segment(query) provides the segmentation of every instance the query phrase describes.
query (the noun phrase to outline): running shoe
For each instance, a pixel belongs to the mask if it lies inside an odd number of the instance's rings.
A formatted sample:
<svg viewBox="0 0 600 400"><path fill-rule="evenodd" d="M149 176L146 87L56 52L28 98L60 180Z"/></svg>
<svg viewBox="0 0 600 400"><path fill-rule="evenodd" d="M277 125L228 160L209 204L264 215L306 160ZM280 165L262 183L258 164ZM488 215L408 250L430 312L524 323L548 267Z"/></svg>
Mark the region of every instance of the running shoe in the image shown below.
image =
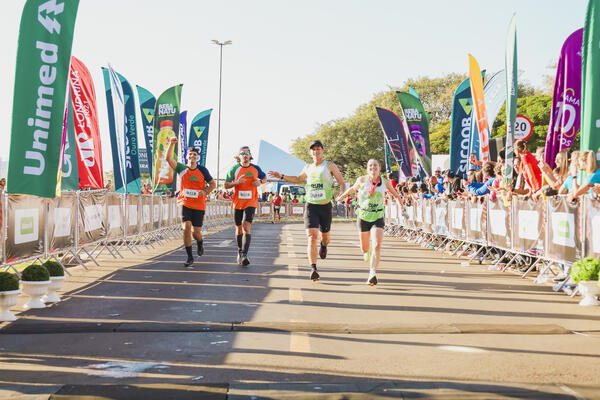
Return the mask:
<svg viewBox="0 0 600 400"><path fill-rule="evenodd" d="M193 264L194 260L193 257L188 257L185 263L184 264L185 267L187 267Z"/></svg>
<svg viewBox="0 0 600 400"><path fill-rule="evenodd" d="M370 274L368 280L366 282L367 285L372 286L376 285L378 282L377 278L375 274Z"/></svg>
<svg viewBox="0 0 600 400"><path fill-rule="evenodd" d="M310 279L314 281L318 281L320 277L319 273L318 273L316 268L311 268L311 270Z"/></svg>
<svg viewBox="0 0 600 400"><path fill-rule="evenodd" d="M241 265L245 267L249 265L250 263L250 262L246 254L242 254L242 256Z"/></svg>
<svg viewBox="0 0 600 400"><path fill-rule="evenodd" d="M319 253L319 255L321 259L325 259L327 255L327 246L323 245L322 241L320 244Z"/></svg>
<svg viewBox="0 0 600 400"><path fill-rule="evenodd" d="M365 262L369 262L370 260L370 256L371 254L370 249L365 253L363 253L363 258Z"/></svg>
<svg viewBox="0 0 600 400"><path fill-rule="evenodd" d="M198 246L197 253L200 257L201 256L204 254L204 249L203 244L202 246Z"/></svg>
<svg viewBox="0 0 600 400"><path fill-rule="evenodd" d="M238 265L242 265L242 260L243 258L242 253L243 252L239 251L237 257L237 261Z"/></svg>

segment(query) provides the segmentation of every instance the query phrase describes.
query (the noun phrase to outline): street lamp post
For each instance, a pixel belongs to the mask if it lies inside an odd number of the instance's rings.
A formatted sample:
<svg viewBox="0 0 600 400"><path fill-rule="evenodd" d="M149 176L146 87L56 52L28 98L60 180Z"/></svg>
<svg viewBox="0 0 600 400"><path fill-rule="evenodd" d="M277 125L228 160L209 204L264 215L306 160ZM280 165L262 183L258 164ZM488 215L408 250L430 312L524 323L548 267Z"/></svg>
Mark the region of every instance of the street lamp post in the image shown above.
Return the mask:
<svg viewBox="0 0 600 400"><path fill-rule="evenodd" d="M212 42L220 47L220 59L219 82L219 101L218 124L218 132L217 167L217 189L219 184L220 156L220 141L221 137L220 133L221 121L221 105L222 83L222 62L223 46L232 44L232 40L226 40L228 41L221 42L217 40L212 40Z"/></svg>

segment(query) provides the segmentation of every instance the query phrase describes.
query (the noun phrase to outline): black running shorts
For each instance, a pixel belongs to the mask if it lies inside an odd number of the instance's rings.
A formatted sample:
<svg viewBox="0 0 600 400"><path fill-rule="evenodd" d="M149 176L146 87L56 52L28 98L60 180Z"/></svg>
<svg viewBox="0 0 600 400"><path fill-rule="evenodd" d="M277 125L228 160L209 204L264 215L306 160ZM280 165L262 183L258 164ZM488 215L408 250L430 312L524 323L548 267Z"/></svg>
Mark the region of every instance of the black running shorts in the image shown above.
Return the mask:
<svg viewBox="0 0 600 400"><path fill-rule="evenodd" d="M242 225L242 221L245 221L249 223L252 223L256 208L254 207L248 207L244 209L235 209L234 212L234 220L235 226L240 226Z"/></svg>
<svg viewBox="0 0 600 400"><path fill-rule="evenodd" d="M203 221L205 213L205 210L198 210L189 208L185 206L182 206L182 222L191 221L193 227L203 227Z"/></svg>
<svg viewBox="0 0 600 400"><path fill-rule="evenodd" d="M382 230L385 226L384 218L381 218L377 220L372 222L368 222L363 220L359 218L357 218L357 226L360 230L362 232L369 232L374 225L377 228L382 228Z"/></svg>
<svg viewBox="0 0 600 400"><path fill-rule="evenodd" d="M325 233L329 232L331 228L332 216L332 207L331 203L321 204L314 204L308 203L306 206L304 216L305 227L308 229L313 228L319 228L321 232Z"/></svg>
<svg viewBox="0 0 600 400"><path fill-rule="evenodd" d="M280 211L280 206L274 206L274 213L278 213L279 215Z"/></svg>

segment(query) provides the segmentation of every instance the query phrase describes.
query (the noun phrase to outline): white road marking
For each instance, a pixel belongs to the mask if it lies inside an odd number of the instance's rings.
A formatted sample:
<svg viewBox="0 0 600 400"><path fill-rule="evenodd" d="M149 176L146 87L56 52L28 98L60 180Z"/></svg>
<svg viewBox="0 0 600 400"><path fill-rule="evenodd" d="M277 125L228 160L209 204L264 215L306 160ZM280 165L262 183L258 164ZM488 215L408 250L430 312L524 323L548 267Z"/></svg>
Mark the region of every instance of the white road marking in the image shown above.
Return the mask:
<svg viewBox="0 0 600 400"><path fill-rule="evenodd" d="M216 247L228 247L232 242L232 240L223 240L222 242L216 245Z"/></svg>

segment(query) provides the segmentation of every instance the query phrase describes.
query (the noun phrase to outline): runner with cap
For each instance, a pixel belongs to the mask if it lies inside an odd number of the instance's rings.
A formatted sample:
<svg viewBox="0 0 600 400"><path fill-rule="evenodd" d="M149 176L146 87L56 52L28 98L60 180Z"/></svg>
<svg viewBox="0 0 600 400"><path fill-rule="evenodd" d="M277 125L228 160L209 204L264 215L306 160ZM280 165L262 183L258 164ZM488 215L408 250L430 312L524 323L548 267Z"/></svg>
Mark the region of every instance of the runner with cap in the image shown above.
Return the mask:
<svg viewBox="0 0 600 400"><path fill-rule="evenodd" d="M376 274L380 259L381 247L383 239L383 231L385 226L384 217L384 203L386 190L394 196L399 206L401 206L401 198L393 186L389 179L382 178L380 174L382 168L376 159L369 159L367 166L367 175L358 177L354 185L339 195L336 200L341 201L347 196L358 191L357 198L358 205L357 210L357 226L359 230L360 243L364 261L369 262L370 266L369 275L366 282L369 286L375 286L378 282ZM371 246L371 231L374 226L375 232L372 249Z"/></svg>
<svg viewBox="0 0 600 400"><path fill-rule="evenodd" d="M321 259L326 258L328 245L330 240L330 232L332 217L332 196L333 177L339 184L343 193L347 188L338 167L332 162L324 160L323 154L324 150L323 144L318 140L313 140L309 145L309 152L313 159L313 163L306 165L298 176L289 176L276 171L269 171L269 176L277 178L293 183L301 183L306 181L306 204L304 220L308 238L307 252L311 268L310 279L317 281L320 277L317 268L317 253ZM317 251L317 240L320 232L321 240Z"/></svg>
<svg viewBox="0 0 600 400"><path fill-rule="evenodd" d="M238 163L233 166L227 174L224 185L225 189L234 188L234 194L232 198L232 207L234 210L234 221L236 228L236 240L238 247L238 251L237 260L238 264L245 267L250 264L248 257L248 253L251 240L251 225L258 203L258 194L257 187L266 181L266 176L259 166L251 163L252 157L249 146L243 146L234 158Z"/></svg>
<svg viewBox="0 0 600 400"><path fill-rule="evenodd" d="M187 255L187 260L183 265L187 267L193 264L194 259L192 253L192 236L197 242L197 252L200 257L204 254L203 239L201 231L205 214L206 200L211 191L215 190L216 184L209 172L206 168L197 164L199 157L198 149L194 147L189 147L187 151L187 165L180 163L173 159L173 145L179 141L176 137L170 137L166 155L166 159L170 167L174 169L176 173L181 174L181 185L178 197L178 204L182 206L183 240Z"/></svg>

